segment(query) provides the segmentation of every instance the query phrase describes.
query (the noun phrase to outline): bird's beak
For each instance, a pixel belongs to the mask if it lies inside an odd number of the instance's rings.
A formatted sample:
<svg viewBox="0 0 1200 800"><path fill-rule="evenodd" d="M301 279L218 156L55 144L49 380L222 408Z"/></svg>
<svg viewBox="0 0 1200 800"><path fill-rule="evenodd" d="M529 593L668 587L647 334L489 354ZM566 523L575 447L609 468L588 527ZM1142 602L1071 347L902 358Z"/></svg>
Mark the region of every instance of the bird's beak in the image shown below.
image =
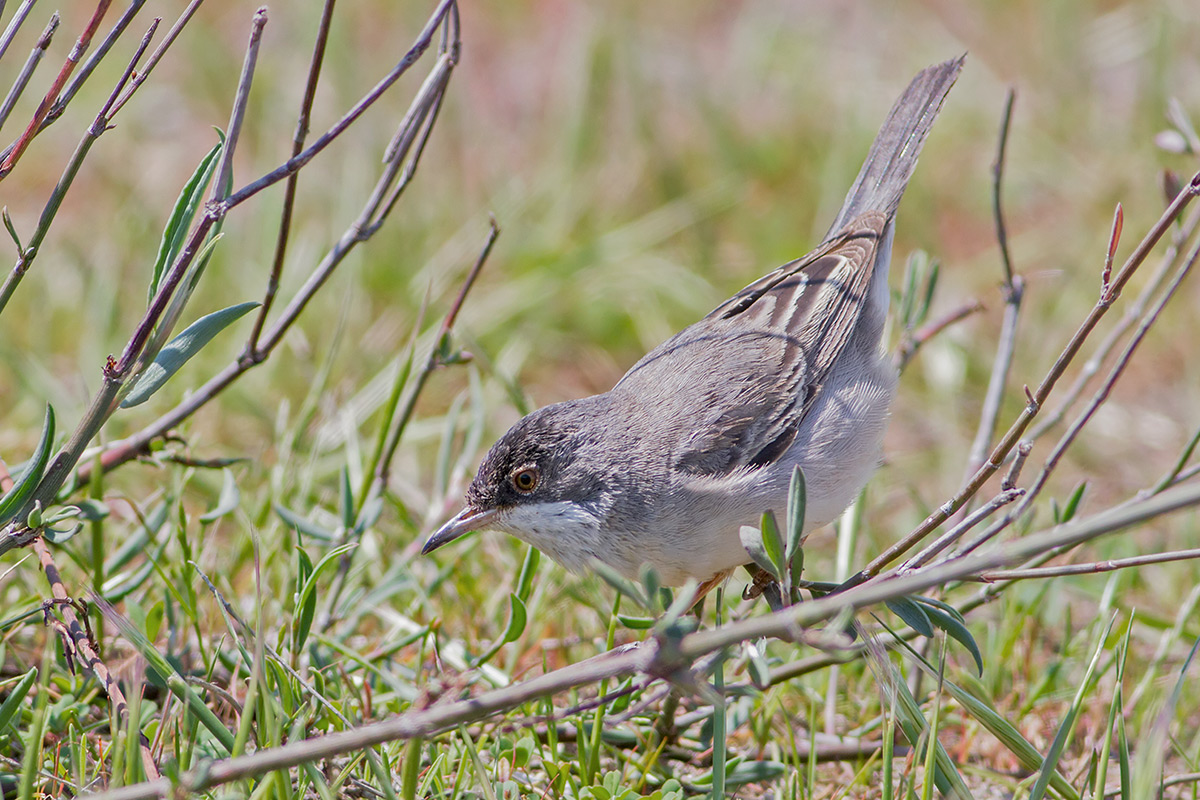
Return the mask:
<svg viewBox="0 0 1200 800"><path fill-rule="evenodd" d="M423 556L435 550L469 532L487 528L495 519L498 513L494 509L481 511L467 506L428 537L420 552Z"/></svg>

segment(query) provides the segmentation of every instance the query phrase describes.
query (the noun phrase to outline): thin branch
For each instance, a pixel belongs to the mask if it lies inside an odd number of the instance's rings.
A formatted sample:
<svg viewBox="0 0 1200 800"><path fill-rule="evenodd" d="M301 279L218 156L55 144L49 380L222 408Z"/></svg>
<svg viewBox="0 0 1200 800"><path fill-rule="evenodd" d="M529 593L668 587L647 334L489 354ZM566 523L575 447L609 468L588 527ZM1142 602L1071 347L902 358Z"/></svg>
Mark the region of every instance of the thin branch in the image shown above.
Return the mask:
<svg viewBox="0 0 1200 800"><path fill-rule="evenodd" d="M4 125L16 103L27 86L34 71L51 43L53 36L60 24L59 13L54 11L46 27L32 49L22 69L0 107L0 129Z"/></svg>
<svg viewBox="0 0 1200 800"><path fill-rule="evenodd" d="M1101 298L1073 335L1034 393L1029 391L1025 408L993 450L991 455L970 480L948 501L933 512L913 531L876 558L847 583L854 584L868 580L905 553L938 527L967 502L1000 467L1021 438L1093 330L1154 247L1187 206L1200 192L1200 173L1196 173L1130 255L1111 283L1110 292Z"/></svg>
<svg viewBox="0 0 1200 800"><path fill-rule="evenodd" d="M1001 580L1010 581L1078 575L1098 574L1117 570L1178 561L1200 559L1200 549L1187 549L1125 558L1088 563L1037 568L1001 570L982 573L972 580L989 582Z"/></svg>
<svg viewBox="0 0 1200 800"><path fill-rule="evenodd" d="M17 34L29 15L36 0L23 0L0 39L0 59L2 59L9 46Z"/></svg>
<svg viewBox="0 0 1200 800"><path fill-rule="evenodd" d="M106 102L84 134L64 169L63 173L47 201L27 245L19 252L17 262L9 273L0 289L0 314L4 311L20 283L31 267L67 193L91 148L99 137L109 129L114 115L113 104L117 95L127 83L157 27L157 19L150 27Z"/></svg>
<svg viewBox="0 0 1200 800"><path fill-rule="evenodd" d="M232 193L223 204L225 212L235 207L264 189L274 184L303 167L337 138L388 90L421 56L429 47L433 35L456 0L443 0L413 46L399 63L336 123L300 154L292 158L276 169Z"/></svg>
<svg viewBox="0 0 1200 800"><path fill-rule="evenodd" d="M98 647L86 622L86 609L81 609L84 616L82 620L77 612L79 604L69 596L46 542L39 538L33 545L51 589L53 600L48 602L45 607L46 620L62 635L64 652L70 662L78 663L94 675L102 685L111 702L115 716L120 720L128 716L128 704L117 680L108 669L98 652ZM140 737L139 745L146 774L155 778L160 775L144 737ZM0 494L12 489L13 481L5 465L0 461ZM53 615L53 609L59 609L62 621Z"/></svg>
<svg viewBox="0 0 1200 800"><path fill-rule="evenodd" d="M111 0L99 0L96 9L78 38L67 59L22 135L16 141L7 156L0 165L0 179L6 177L12 170L40 128L43 121L48 115L64 86L88 48L111 3Z"/></svg>
<svg viewBox="0 0 1200 800"><path fill-rule="evenodd" d="M946 329L968 317L984 310L983 304L977 300L971 300L957 308L927 324L902 341L897 351L895 359L896 366L899 371L903 371L923 346Z"/></svg>
<svg viewBox="0 0 1200 800"><path fill-rule="evenodd" d="M244 357L257 358L259 351L259 339L277 294L291 232L291 224L300 173L294 173L286 180L284 197L276 248L266 290L246 344ZM293 138L292 156L296 158L302 151L309 132L310 117L330 31L335 0L325 0L309 66L308 76Z"/></svg>
<svg viewBox="0 0 1200 800"><path fill-rule="evenodd" d="M1107 511L1004 544L988 552L956 558L949 563L927 567L904 576L890 576L771 614L744 620L714 630L696 632L675 640L667 635L639 645L629 645L513 685L462 700L415 709L375 723L238 757L207 763L203 769L182 776L177 785L187 791L199 791L234 781L354 751L385 742L430 736L463 723L481 720L528 702L610 678L638 673L663 678L689 668L699 658L748 640L766 637L789 639L805 628L840 616L848 610L856 610L1020 562L1055 547L1079 544L1162 515L1200 505L1200 485L1175 488L1120 509ZM172 789L172 782L158 779L96 795L99 800L139 800L166 796Z"/></svg>
<svg viewBox="0 0 1200 800"><path fill-rule="evenodd" d="M1004 490L1015 488L1018 481L1024 465L1033 447L1033 443L1027 439L1019 442L1016 449L1016 453L1004 478L1001 485L1001 489Z"/></svg>
<svg viewBox="0 0 1200 800"><path fill-rule="evenodd" d="M203 0L192 0L166 34L163 40L150 55L144 68L134 76L123 94L117 99L112 108L112 114L116 113L129 101L140 86L149 76L198 9Z"/></svg>
<svg viewBox="0 0 1200 800"><path fill-rule="evenodd" d="M1133 302L1127 306L1125 312L1105 337L1092 355L1084 361L1074 382L1062 395L1056 408L1039 420L1029 433L1029 438L1036 441L1061 422L1100 370L1107 358L1131 327L1140 319L1153 296L1157 294L1186 248L1188 242L1200 226L1200 208L1196 208L1175 232L1156 270Z"/></svg>
<svg viewBox="0 0 1200 800"><path fill-rule="evenodd" d="M392 206L384 204L389 190L404 166L404 161L389 162L359 216L309 277L271 327L264 333L260 353L272 351L298 318L312 298L352 249L376 233ZM431 79L436 73L442 78L435 83L428 79L414 100L404 119L406 125L419 126L435 106L441 93L445 90L453 62L444 55L431 71Z"/></svg>
<svg viewBox="0 0 1200 800"><path fill-rule="evenodd" d="M898 568L896 572L903 574L927 564L940 553L963 536L971 529L1004 506L1012 502L1025 494L1025 489L1009 488L1003 490L984 505L977 509L956 525Z"/></svg>
<svg viewBox="0 0 1200 800"><path fill-rule="evenodd" d="M1024 279L1015 273L1009 248L1002 196L1002 185L1012 113L1015 100L1015 89L1009 88L1001 123L996 156L992 169L993 176L992 189L993 214L1003 273L1002 291L1005 301L1005 309L997 348L975 436L969 451L964 479L974 475L984 464L995 432L1012 364L1015 347L1018 320L1025 287Z"/></svg>
<svg viewBox="0 0 1200 800"><path fill-rule="evenodd" d="M415 409L415 403L427 379L439 365L443 349L447 344L453 327L464 302L480 273L499 235L499 229L494 218L490 222L490 227L487 239L475 262L460 288L459 292L442 322L434 343L423 367L416 377L413 390L409 394L408 399L375 467L374 482L371 493L381 493L387 485L391 462L406 427Z"/></svg>
<svg viewBox="0 0 1200 800"><path fill-rule="evenodd" d="M359 513L369 498L381 496L387 487L391 461L415 410L416 404L430 375L441 365L445 350L449 347L451 332L468 294L474 285L498 238L499 230L496 220L492 217L487 238L476 260L463 282L456 297L441 324L422 368L415 377L402 410L385 437L381 438L370 462L372 479L369 490L360 493ZM325 608L318 623L318 629L324 630L332 619L358 548L354 547L343 552Z"/></svg>
<svg viewBox="0 0 1200 800"><path fill-rule="evenodd" d="M266 357L280 342L302 312L311 298L352 250L378 228L378 224L391 209L390 205L379 211L389 186L401 168L400 161L389 164L362 213L315 268L305 283L269 330L263 333L263 341L254 355L244 353L177 406L132 436L108 445L101 458L101 466L106 472L141 455L152 441L184 421ZM438 6L422 34L400 64L408 65L417 57L413 54L426 50L437 27L433 23L445 20L449 0ZM421 108L434 109L437 97L419 93L409 108ZM364 101L377 97L375 88L342 119L360 115ZM231 208L231 200L209 208L209 214L224 213ZM79 476L85 481L94 465L90 459L80 467ZM453 66L453 60L440 59L441 69ZM451 54L459 52L456 33ZM444 91L446 85L443 80L436 88L438 93ZM300 158L312 157L311 146ZM333 129L345 130L340 121ZM410 174L414 168L410 163L407 169Z"/></svg>
<svg viewBox="0 0 1200 800"><path fill-rule="evenodd" d="M1007 93L1005 105L1002 117L995 161L992 166L993 179L992 186L993 213L998 244L1000 249L1005 285L1012 286L1015 277L1008 245L1007 231L1003 212L1002 195L1002 182L1013 108L1015 101L1015 89L1010 87Z"/></svg>
<svg viewBox="0 0 1200 800"><path fill-rule="evenodd" d="M172 299L213 226L223 217L225 210L221 203L210 203L174 262L163 278L143 317L137 324L119 359L109 358L102 372L102 384L84 415L60 452L56 455L18 518L23 519L29 508L38 502L48 506L76 467L88 443L93 439L115 410L123 387L139 360L151 336L167 311ZM29 542L38 532L23 525L12 525L0 535L0 554ZM111 118L117 102L113 99L130 74L129 69L105 107ZM101 129L81 145L84 154ZM0 294L0 310L8 297ZM238 98L244 98L244 87L239 87Z"/></svg>
<svg viewBox="0 0 1200 800"><path fill-rule="evenodd" d="M202 772L183 775L180 785L189 791L199 791L251 776L365 748L390 741L428 736L466 722L485 718L538 698L555 694L575 686L587 685L615 675L632 673L649 661L649 648L626 646L503 689L488 692L470 699L397 715L381 722L261 751L254 755L212 762ZM97 800L134 800L163 797L172 789L169 781L159 780L132 785L96 795Z"/></svg>
<svg viewBox="0 0 1200 800"><path fill-rule="evenodd" d="M98 647L77 611L76 601L72 600L66 590L48 547L42 537L33 541L33 547L40 561L54 598L53 606L62 616L63 625L59 630L64 636L63 648L73 656L73 660L95 676L108 696L116 718L124 720L128 715L128 704L117 679L111 672L98 653ZM139 729L139 748L145 773L155 779L160 775L146 740Z"/></svg>
<svg viewBox="0 0 1200 800"><path fill-rule="evenodd" d="M1111 369L1106 379L1085 408L1059 440L1028 492L1016 508L1007 514L1003 522L1010 523L1029 510L1033 502L1045 486L1064 454L1096 412L1105 402L1144 338L1200 257L1200 240L1198 240L1164 292L1143 318L1137 329ZM979 538L964 549L964 553L970 552L1000 532L1005 526L1001 525L988 532L988 536Z"/></svg>
<svg viewBox="0 0 1200 800"><path fill-rule="evenodd" d="M211 203L221 203L225 198L232 179L233 159L242 129L261 42L263 30L267 21L267 10L265 6L259 8L254 15L241 73L232 108L221 159L213 185Z"/></svg>
<svg viewBox="0 0 1200 800"><path fill-rule="evenodd" d="M147 0L131 0L130 4L101 43L74 77L51 108L39 131L44 129L64 113L67 106L113 46L119 37L123 34L144 5Z"/></svg>

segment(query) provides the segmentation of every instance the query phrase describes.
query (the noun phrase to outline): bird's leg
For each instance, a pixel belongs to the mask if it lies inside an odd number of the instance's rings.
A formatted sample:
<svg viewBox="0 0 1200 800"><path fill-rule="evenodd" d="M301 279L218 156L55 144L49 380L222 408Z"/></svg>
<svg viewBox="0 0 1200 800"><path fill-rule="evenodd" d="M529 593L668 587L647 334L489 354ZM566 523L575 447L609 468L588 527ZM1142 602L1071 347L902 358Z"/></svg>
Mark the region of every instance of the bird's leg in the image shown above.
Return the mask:
<svg viewBox="0 0 1200 800"><path fill-rule="evenodd" d="M714 575L699 585L695 592L695 595L691 605L692 614L699 618L703 608L703 600L709 592L727 580L732 574L734 570L725 570Z"/></svg>
<svg viewBox="0 0 1200 800"><path fill-rule="evenodd" d="M674 744L678 734L675 724L675 719L681 697L681 690L673 685L664 701L654 728L658 740ZM699 621L702 617L704 602L708 593L728 579L732 574L732 570L719 572L703 582L696 588L688 613Z"/></svg>

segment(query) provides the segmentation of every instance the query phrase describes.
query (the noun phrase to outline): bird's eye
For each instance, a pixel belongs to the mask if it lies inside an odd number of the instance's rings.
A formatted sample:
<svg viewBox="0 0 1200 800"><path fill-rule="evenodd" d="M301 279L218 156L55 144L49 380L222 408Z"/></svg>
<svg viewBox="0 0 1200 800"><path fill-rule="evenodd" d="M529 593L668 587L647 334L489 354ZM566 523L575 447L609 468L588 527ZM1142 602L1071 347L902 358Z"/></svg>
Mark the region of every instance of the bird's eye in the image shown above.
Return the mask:
<svg viewBox="0 0 1200 800"><path fill-rule="evenodd" d="M517 491L524 494L530 493L536 489L538 485L540 477L540 473L537 467L533 466L527 466L519 469L512 474L511 479L512 484Z"/></svg>

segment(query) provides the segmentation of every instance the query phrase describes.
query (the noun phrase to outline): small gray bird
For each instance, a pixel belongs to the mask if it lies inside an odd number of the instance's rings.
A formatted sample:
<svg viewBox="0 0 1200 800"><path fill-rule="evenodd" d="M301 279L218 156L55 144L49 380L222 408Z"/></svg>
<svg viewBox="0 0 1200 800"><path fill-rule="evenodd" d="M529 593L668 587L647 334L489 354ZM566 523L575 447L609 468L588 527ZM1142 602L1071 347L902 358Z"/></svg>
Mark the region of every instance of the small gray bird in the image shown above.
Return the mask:
<svg viewBox="0 0 1200 800"><path fill-rule="evenodd" d="M666 585L680 585L691 577L710 587L750 559L739 538L740 526L757 524L765 510L784 513L793 467L801 465L807 481L806 531L831 522L854 500L881 459L881 442L898 375L880 345L889 297L887 273L892 247L895 213L927 135L964 62L964 56L920 71L893 107L825 240L812 252L761 277L699 321L648 353L607 393L547 406L521 419L491 448L466 493L466 507L428 538L421 552L428 553L472 530L503 530L533 545L570 570L579 572L595 559L634 579L644 563L652 566Z"/></svg>

